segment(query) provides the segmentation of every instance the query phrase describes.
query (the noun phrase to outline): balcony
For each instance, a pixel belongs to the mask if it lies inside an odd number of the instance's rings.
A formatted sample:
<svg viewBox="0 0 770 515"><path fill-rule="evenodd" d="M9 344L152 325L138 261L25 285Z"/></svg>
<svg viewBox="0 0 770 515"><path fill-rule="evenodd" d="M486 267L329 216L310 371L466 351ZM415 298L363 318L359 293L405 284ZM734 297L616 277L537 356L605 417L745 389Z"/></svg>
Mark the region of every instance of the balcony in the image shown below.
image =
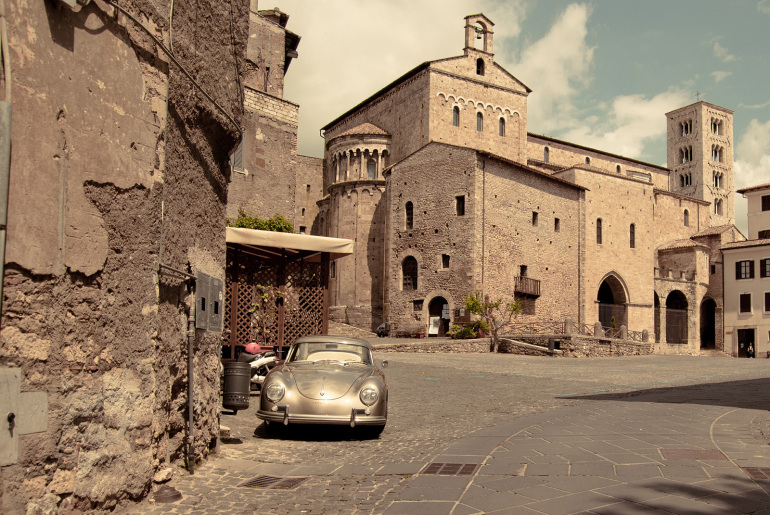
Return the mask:
<svg viewBox="0 0 770 515"><path fill-rule="evenodd" d="M538 280L523 276L515 276L514 293L536 297L540 297L540 281Z"/></svg>

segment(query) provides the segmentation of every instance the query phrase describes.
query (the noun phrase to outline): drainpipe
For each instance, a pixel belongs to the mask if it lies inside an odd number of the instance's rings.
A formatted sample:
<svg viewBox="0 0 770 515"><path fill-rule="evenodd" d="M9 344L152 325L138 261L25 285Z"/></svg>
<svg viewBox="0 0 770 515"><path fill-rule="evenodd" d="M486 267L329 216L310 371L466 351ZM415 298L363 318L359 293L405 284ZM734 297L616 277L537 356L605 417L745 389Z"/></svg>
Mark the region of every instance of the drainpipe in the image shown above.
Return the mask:
<svg viewBox="0 0 770 515"><path fill-rule="evenodd" d="M3 289L7 220L11 146L11 117L12 113L11 94L11 71L4 0L0 0L0 46L4 68L5 86L5 100L0 102L0 316L2 312Z"/></svg>
<svg viewBox="0 0 770 515"><path fill-rule="evenodd" d="M188 468L191 475L194 474L195 464L194 441L194 383L193 385L194 369L193 352L195 337L195 312L196 308L195 301L195 281L193 281L192 302L191 300L188 318L187 344L188 343L187 369L188 381L188 419L189 423L188 436L188 449L187 454Z"/></svg>

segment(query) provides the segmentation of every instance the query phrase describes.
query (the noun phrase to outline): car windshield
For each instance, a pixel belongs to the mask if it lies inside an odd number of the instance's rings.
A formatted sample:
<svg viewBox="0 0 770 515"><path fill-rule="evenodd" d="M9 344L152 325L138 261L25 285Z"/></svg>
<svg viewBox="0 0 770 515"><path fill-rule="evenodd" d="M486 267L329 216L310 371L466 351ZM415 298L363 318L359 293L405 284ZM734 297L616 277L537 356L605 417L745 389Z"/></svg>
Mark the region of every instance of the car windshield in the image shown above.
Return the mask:
<svg viewBox="0 0 770 515"><path fill-rule="evenodd" d="M370 365L372 361L370 349L361 345L345 343L329 342L303 342L293 346L286 361L289 362L297 362L301 361L312 362L336 362L346 364L361 364Z"/></svg>

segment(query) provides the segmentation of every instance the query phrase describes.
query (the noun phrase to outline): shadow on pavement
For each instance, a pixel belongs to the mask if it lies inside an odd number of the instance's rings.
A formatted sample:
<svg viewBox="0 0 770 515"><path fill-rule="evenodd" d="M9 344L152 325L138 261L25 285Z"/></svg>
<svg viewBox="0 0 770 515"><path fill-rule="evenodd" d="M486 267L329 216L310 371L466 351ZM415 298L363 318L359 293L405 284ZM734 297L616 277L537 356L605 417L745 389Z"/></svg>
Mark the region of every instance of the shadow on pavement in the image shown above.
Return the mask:
<svg viewBox="0 0 770 515"><path fill-rule="evenodd" d="M709 405L753 409L770 409L770 397L766 393L770 388L770 378L746 380L652 388L620 393L601 393L586 395L563 396L559 398L591 400L652 402L665 403L675 403Z"/></svg>
<svg viewBox="0 0 770 515"><path fill-rule="evenodd" d="M262 439L286 440L314 442L345 441L356 441L375 440L379 438L379 433L374 428L363 426L352 428L348 426L322 425L293 425L285 426L273 423L269 426L263 422L255 428L253 436Z"/></svg>

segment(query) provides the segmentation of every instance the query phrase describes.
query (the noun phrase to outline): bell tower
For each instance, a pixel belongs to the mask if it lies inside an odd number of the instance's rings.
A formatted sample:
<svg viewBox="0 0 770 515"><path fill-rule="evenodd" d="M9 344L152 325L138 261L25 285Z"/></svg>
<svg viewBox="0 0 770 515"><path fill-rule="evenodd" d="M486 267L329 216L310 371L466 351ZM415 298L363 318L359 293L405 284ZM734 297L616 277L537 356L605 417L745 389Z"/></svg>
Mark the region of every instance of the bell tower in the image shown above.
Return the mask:
<svg viewBox="0 0 770 515"><path fill-rule="evenodd" d="M494 23L481 13L475 15L470 15L465 17L465 42L464 53L466 56L473 52L482 52L493 56L493 29ZM480 42L480 49L475 45Z"/></svg>
<svg viewBox="0 0 770 515"><path fill-rule="evenodd" d="M693 104L667 113L667 167L672 171L670 179L670 191L709 201L710 226L734 224L735 209L734 202L734 161L733 134L733 111L701 100Z"/></svg>

